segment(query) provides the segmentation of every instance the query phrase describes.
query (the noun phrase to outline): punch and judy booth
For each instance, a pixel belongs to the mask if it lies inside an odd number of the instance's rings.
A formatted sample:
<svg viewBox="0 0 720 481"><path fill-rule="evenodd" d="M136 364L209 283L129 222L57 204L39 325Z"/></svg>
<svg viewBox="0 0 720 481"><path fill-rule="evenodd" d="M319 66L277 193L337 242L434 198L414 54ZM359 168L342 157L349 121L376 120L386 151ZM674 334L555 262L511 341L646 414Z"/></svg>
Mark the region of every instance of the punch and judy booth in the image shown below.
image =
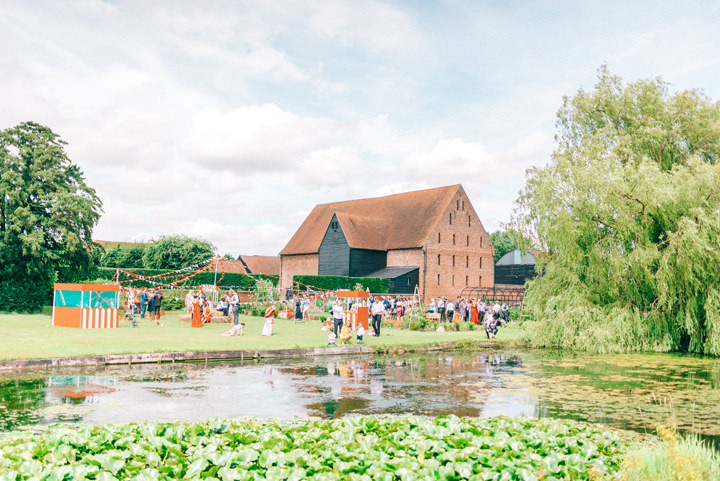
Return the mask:
<svg viewBox="0 0 720 481"><path fill-rule="evenodd" d="M356 330L359 325L363 326L365 330L369 329L368 323L369 313L368 303L369 293L365 291L351 291L339 290L337 293L337 298L344 301L345 317L345 322L350 324L352 330ZM350 301L352 301L352 309L349 308Z"/></svg>
<svg viewBox="0 0 720 481"><path fill-rule="evenodd" d="M52 324L56 326L80 328L117 328L119 323L120 285L88 284L75 284L55 283Z"/></svg>

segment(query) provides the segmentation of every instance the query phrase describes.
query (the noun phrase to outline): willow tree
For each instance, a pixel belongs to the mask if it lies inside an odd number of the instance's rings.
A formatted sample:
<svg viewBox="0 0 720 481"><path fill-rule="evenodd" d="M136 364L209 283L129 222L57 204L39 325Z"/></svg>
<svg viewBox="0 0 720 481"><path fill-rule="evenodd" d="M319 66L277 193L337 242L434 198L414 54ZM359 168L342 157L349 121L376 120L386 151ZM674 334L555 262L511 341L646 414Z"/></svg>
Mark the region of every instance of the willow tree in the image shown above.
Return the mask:
<svg viewBox="0 0 720 481"><path fill-rule="evenodd" d="M529 170L527 184L518 201L517 225L532 232L550 254L542 276L528 285L526 304L535 320L531 334L537 345L604 351L653 350L677 350L720 355L720 153L720 106L694 90L672 93L660 78L625 84L602 67L594 90L567 97L558 113L556 147L549 165Z"/></svg>

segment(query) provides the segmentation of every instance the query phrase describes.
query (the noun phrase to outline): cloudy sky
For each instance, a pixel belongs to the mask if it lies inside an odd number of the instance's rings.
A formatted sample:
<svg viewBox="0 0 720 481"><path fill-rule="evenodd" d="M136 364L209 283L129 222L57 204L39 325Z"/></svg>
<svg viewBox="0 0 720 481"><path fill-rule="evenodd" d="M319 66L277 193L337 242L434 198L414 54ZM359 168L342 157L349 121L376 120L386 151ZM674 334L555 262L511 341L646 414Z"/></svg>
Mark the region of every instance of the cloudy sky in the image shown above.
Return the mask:
<svg viewBox="0 0 720 481"><path fill-rule="evenodd" d="M178 233L210 240L221 253L276 255L315 204L462 183L489 232L507 222L528 166L546 164L553 149L555 114L565 96L593 86L599 65L605 63L626 81L660 76L676 89L699 88L714 100L720 99L720 4L712 1L585 1L581 2L304 0L220 1L0 0L0 130L30 120L49 126L65 140L70 158L80 166L104 203L104 215L95 231L95 239L130 241Z"/></svg>

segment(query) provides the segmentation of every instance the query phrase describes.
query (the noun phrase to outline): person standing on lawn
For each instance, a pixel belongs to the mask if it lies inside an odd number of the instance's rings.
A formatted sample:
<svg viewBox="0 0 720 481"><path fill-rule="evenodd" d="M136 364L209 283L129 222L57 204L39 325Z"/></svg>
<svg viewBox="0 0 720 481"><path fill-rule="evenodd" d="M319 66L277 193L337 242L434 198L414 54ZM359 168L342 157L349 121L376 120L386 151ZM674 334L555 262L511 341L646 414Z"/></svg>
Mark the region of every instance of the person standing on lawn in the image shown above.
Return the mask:
<svg viewBox="0 0 720 481"><path fill-rule="evenodd" d="M201 302L197 295L193 295L192 308L192 318L191 327L196 328L202 327L202 311Z"/></svg>
<svg viewBox="0 0 720 481"><path fill-rule="evenodd" d="M145 313L147 309L148 305L148 299L147 288L143 288L141 294L141 311L140 313L142 318L144 319Z"/></svg>
<svg viewBox="0 0 720 481"><path fill-rule="evenodd" d="M272 336L273 332L273 320L276 310L276 305L270 305L265 312L264 317L265 321L262 332L262 336Z"/></svg>
<svg viewBox="0 0 720 481"><path fill-rule="evenodd" d="M380 335L380 327L383 313L385 309L383 303L382 304L377 296L375 301L372 305L371 309L372 319L372 325L374 333L376 337Z"/></svg>
<svg viewBox="0 0 720 481"><path fill-rule="evenodd" d="M333 322L333 331L336 337L337 338L342 327L344 320L344 311L341 300L338 298L332 308Z"/></svg>
<svg viewBox="0 0 720 481"><path fill-rule="evenodd" d="M160 311L163 297L164 297L160 290L156 288L154 295L155 299L153 317L153 318L158 326L159 324Z"/></svg>
<svg viewBox="0 0 720 481"><path fill-rule="evenodd" d="M240 306L239 297L237 293L233 288L228 293L230 297L230 306L232 307L233 317L233 325L235 326L239 325L239 312Z"/></svg>

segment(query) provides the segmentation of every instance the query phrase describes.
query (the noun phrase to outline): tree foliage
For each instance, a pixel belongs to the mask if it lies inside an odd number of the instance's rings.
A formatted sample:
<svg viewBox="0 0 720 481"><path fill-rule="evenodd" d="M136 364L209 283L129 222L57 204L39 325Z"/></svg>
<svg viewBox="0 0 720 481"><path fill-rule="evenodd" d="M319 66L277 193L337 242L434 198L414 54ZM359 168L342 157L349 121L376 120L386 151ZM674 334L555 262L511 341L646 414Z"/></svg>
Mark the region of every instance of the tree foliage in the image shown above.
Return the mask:
<svg viewBox="0 0 720 481"><path fill-rule="evenodd" d="M495 256L494 261L496 262L506 253L519 248L519 236L517 232L511 229L507 229L503 231L499 230L490 234L489 237L495 249Z"/></svg>
<svg viewBox="0 0 720 481"><path fill-rule="evenodd" d="M144 249L143 258L143 267L151 269L176 269L196 264L214 256L215 254L215 247L209 242L184 236L163 236L158 240L153 242Z"/></svg>
<svg viewBox="0 0 720 481"><path fill-rule="evenodd" d="M99 262L101 267L110 267L127 269L132 268L144 268L143 257L145 250L144 245L133 244L128 246L123 246L117 243L114 247L104 252Z"/></svg>
<svg viewBox="0 0 720 481"><path fill-rule="evenodd" d="M12 299L0 298L0 310L39 310L38 299L47 297L54 280L73 282L86 277L93 267L92 230L99 219L102 205L94 190L86 184L81 169L71 162L64 149L65 142L49 128L32 122L27 122L0 132L0 282L15 293Z"/></svg>
<svg viewBox="0 0 720 481"><path fill-rule="evenodd" d="M720 106L694 90L671 94L666 83L659 79L638 81L627 85L602 67L594 90L566 98L558 114L557 146L549 166L530 169L527 184L518 202L517 225L540 240L551 254L542 277L529 284L525 303L538 323L532 331L538 345L600 350L677 350L720 355L720 142Z"/></svg>

